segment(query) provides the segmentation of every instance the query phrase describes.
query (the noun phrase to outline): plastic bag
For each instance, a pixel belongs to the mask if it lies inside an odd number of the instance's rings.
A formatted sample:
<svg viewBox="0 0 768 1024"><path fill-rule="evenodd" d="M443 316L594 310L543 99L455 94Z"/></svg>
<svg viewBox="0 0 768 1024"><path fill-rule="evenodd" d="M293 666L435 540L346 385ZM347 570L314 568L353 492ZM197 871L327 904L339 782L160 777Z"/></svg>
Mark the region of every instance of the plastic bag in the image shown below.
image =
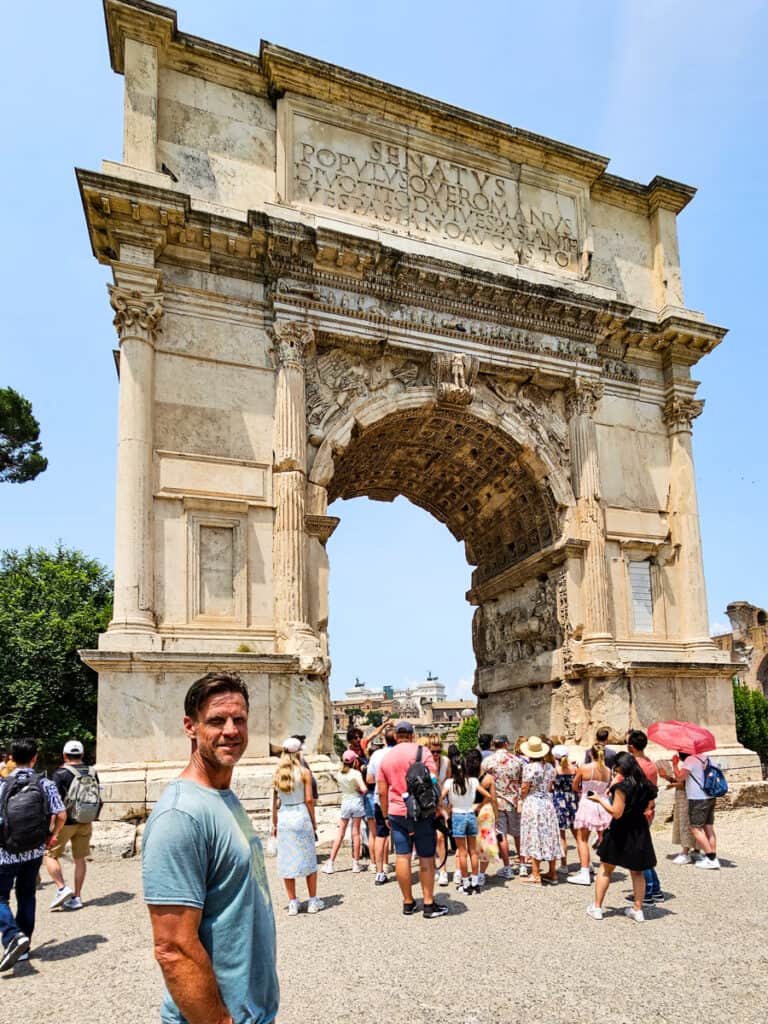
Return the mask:
<svg viewBox="0 0 768 1024"><path fill-rule="evenodd" d="M269 835L266 846L266 856L271 857L275 857L277 854L277 839L276 835Z"/></svg>

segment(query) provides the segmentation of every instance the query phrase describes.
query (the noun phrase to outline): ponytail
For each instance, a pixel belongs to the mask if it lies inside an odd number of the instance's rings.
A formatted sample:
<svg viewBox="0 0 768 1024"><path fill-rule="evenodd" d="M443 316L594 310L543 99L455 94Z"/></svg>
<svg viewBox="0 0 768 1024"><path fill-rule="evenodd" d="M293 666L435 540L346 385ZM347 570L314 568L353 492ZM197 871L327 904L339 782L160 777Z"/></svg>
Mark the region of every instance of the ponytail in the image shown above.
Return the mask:
<svg viewBox="0 0 768 1024"><path fill-rule="evenodd" d="M466 773L464 760L459 754L451 759L451 779L454 791L461 795L465 794L467 790Z"/></svg>
<svg viewBox="0 0 768 1024"><path fill-rule="evenodd" d="M567 774L570 766L569 757L567 754L561 757L560 762L560 769L563 774Z"/></svg>

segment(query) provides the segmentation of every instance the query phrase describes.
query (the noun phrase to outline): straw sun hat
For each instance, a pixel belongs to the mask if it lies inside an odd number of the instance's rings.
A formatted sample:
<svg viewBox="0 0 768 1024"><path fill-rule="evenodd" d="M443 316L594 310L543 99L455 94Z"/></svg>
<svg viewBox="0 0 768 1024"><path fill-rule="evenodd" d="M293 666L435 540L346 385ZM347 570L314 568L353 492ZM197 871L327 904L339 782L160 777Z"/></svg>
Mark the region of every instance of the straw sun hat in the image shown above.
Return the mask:
<svg viewBox="0 0 768 1024"><path fill-rule="evenodd" d="M531 759L539 759L545 757L550 749L549 745L543 742L539 736L530 736L527 741L521 744L520 749L525 756Z"/></svg>

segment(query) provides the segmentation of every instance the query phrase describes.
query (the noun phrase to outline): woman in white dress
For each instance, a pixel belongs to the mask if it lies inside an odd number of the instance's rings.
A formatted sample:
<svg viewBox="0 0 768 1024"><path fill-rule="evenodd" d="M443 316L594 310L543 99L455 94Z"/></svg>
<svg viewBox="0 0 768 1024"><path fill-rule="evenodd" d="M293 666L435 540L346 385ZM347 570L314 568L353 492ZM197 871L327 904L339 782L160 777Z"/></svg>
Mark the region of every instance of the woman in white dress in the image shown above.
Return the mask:
<svg viewBox="0 0 768 1024"><path fill-rule="evenodd" d="M273 780L272 833L277 839L277 872L284 882L289 900L288 909L289 917L299 914L300 902L296 895L296 878L306 878L309 897L307 911L316 914L325 904L317 896L317 860L315 847L316 827L311 774L301 763L301 742L292 736L284 742L280 761Z"/></svg>

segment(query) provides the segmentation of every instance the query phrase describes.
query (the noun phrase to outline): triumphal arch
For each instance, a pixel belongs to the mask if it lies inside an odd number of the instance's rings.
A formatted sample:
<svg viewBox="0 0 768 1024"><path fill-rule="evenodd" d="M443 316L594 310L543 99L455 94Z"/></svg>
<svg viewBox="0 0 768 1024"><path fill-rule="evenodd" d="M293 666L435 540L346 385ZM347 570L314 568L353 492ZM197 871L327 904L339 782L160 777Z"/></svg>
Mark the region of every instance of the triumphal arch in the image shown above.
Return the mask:
<svg viewBox="0 0 768 1024"><path fill-rule="evenodd" d="M83 655L99 674L99 760L135 764L182 758L187 748L178 726L182 695L192 679L213 666L237 669L252 687L251 753L264 756L290 731L306 733L314 750L330 749L327 541L339 521L327 509L336 498L408 499L426 509L462 542L474 571L467 598L474 607L475 689L484 726L513 733L555 732L583 742L599 722L621 731L663 717L695 719L713 727L722 750L736 752L729 660L709 639L691 435L702 406L691 370L726 334L683 301L676 221L695 190L659 176L645 186L610 174L604 158L269 44L252 56L182 33L172 10L136 0L105 0L111 67L125 78L123 158L77 174L94 256L113 271L110 295L119 346L119 432L114 617L97 650Z"/></svg>

